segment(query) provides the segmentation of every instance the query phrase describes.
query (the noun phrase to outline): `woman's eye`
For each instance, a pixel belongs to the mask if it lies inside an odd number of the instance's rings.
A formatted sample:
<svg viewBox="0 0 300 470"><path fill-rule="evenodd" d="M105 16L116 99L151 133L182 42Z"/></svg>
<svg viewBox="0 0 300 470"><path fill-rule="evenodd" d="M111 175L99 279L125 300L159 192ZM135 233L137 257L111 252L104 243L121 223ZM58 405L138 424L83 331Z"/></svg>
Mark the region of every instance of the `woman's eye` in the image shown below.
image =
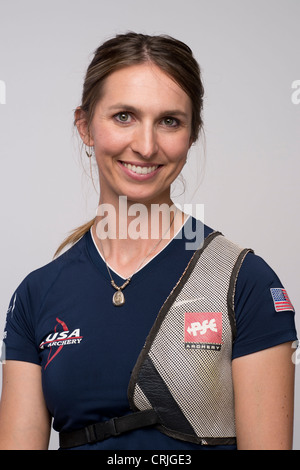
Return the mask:
<svg viewBox="0 0 300 470"><path fill-rule="evenodd" d="M163 119L164 126L165 125L169 127L177 127L179 125L179 121L176 119L171 117L167 117Z"/></svg>
<svg viewBox="0 0 300 470"><path fill-rule="evenodd" d="M121 112L117 114L116 113L115 117L117 121L124 123L128 123L130 120L130 114L126 112Z"/></svg>

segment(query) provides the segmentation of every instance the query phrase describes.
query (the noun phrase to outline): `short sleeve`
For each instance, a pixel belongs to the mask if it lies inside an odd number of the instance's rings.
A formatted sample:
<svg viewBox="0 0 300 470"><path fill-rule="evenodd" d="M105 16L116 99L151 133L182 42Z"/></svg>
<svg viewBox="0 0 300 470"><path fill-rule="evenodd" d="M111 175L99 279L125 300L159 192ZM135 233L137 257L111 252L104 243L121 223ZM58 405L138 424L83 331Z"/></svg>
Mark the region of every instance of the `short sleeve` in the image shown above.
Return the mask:
<svg viewBox="0 0 300 470"><path fill-rule="evenodd" d="M286 342L297 340L297 334L295 324L295 312L287 293L275 272L273 271L263 259L253 253L249 253L246 257L239 273L236 286L235 301L236 336L233 348L232 359L262 350Z"/></svg>
<svg viewBox="0 0 300 470"><path fill-rule="evenodd" d="M30 303L30 299L25 280L23 282L12 296L6 316L6 321L3 338L4 347L2 349L2 360L17 360L39 364L38 349L35 342L35 338L34 323L31 316L32 313Z"/></svg>

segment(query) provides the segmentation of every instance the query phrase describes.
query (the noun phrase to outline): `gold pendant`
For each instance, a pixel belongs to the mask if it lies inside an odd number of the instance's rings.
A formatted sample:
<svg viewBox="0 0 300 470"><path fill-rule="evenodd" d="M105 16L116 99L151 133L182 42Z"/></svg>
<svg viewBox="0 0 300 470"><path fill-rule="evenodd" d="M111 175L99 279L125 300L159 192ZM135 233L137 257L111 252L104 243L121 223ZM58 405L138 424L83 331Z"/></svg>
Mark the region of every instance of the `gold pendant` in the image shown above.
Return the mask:
<svg viewBox="0 0 300 470"><path fill-rule="evenodd" d="M117 306L122 306L125 302L125 298L123 292L121 290L117 290L114 294L112 300L114 305Z"/></svg>

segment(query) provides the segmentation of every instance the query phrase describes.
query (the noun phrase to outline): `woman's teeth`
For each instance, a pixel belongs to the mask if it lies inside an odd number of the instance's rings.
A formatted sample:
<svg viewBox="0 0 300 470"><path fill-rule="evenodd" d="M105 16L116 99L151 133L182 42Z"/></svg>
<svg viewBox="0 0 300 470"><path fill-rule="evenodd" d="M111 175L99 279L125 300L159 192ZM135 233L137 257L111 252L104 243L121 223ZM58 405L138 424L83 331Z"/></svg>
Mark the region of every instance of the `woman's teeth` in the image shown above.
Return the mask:
<svg viewBox="0 0 300 470"><path fill-rule="evenodd" d="M122 162L123 165L130 170L137 174L143 174L145 175L150 173L154 171L158 168L158 165L154 165L149 167L133 165L126 163L124 163Z"/></svg>

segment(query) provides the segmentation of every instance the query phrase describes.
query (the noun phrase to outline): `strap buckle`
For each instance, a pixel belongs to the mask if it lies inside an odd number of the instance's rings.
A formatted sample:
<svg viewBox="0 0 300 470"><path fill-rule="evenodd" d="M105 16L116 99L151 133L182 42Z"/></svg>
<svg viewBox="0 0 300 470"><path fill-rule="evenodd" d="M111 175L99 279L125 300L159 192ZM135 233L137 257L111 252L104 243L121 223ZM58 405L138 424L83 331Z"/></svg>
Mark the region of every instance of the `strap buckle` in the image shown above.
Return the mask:
<svg viewBox="0 0 300 470"><path fill-rule="evenodd" d="M86 437L87 444L92 444L96 442L101 441L109 437L114 436L119 436L121 433L118 431L116 418L113 418L108 421L89 425L84 428Z"/></svg>

